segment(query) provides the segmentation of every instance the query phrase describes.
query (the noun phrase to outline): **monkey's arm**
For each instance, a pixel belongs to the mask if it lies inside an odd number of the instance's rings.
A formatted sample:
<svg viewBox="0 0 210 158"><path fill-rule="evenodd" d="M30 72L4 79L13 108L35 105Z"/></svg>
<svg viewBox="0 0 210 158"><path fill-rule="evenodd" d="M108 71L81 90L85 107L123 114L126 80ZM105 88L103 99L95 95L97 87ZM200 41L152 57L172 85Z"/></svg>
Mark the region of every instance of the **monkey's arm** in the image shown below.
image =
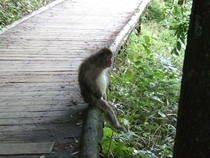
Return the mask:
<svg viewBox="0 0 210 158"><path fill-rule="evenodd" d="M93 81L89 82L89 84L87 84L91 92L93 93L93 94L97 99L101 99L102 98L102 92L100 90L96 82L92 82ZM92 83L91 82L92 82Z"/></svg>
<svg viewBox="0 0 210 158"><path fill-rule="evenodd" d="M97 79L97 75L96 74L98 73L93 73L93 71L86 71L85 75L84 76L83 81L84 85L86 85L91 93L98 99L100 99L102 97L102 93L100 89L100 87L98 87L96 80Z"/></svg>

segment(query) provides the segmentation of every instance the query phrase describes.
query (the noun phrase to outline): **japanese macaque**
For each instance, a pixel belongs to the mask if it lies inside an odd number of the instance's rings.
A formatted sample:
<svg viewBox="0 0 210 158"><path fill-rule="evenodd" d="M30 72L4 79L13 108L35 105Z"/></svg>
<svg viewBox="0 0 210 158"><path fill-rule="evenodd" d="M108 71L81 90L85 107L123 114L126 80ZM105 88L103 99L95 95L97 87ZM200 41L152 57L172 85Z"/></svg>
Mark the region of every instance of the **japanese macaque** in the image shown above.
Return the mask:
<svg viewBox="0 0 210 158"><path fill-rule="evenodd" d="M108 79L107 75L109 67L112 65L112 53L108 48L104 48L100 50L97 53L92 55L82 62L79 69L79 73L78 77L81 94L82 95L85 102L90 104L90 105L98 107L101 111L103 111L105 116L110 122L113 127L124 132L127 132L125 128L124 127L120 125L112 108L106 100L106 89L108 85Z"/></svg>

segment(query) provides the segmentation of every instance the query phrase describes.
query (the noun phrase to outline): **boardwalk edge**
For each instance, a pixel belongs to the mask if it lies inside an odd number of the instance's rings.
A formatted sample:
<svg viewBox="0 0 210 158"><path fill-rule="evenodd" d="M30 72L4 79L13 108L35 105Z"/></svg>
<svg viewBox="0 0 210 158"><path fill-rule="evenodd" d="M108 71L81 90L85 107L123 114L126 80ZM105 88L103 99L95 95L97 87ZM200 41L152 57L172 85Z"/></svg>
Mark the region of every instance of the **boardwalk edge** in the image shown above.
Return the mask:
<svg viewBox="0 0 210 158"><path fill-rule="evenodd" d="M131 33L134 29L136 25L139 21L139 19L142 14L151 0L141 0L141 1L134 14L130 19L127 24L126 24L118 34L112 43L109 48L114 52L118 52L121 48L121 46L123 46L126 42L126 41Z"/></svg>

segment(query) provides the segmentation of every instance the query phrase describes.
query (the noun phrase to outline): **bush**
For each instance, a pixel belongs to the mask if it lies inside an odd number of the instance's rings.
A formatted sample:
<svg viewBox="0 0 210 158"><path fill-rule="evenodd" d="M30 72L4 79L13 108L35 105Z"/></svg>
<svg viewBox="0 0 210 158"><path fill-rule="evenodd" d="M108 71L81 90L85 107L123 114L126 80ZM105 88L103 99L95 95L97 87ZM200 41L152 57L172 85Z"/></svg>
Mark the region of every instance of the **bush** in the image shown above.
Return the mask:
<svg viewBox="0 0 210 158"><path fill-rule="evenodd" d="M22 17L43 6L52 1L54 0L19 0L21 1L13 0L2 0L0 3L0 29L1 29L7 25Z"/></svg>
<svg viewBox="0 0 210 158"><path fill-rule="evenodd" d="M113 103L119 119L128 129L129 132L125 134L114 134L113 138L107 137L103 139L103 147L107 149L110 139L112 139L112 145L110 150L113 157L124 158L114 149L123 145L125 146L121 149L126 152L128 157L163 157L172 155L172 151L175 134L175 129L178 105L181 78L182 72L183 54L185 46L186 33L189 21L187 19L189 16L190 3L182 6L177 5L170 1L154 0L150 7L148 7L148 11L143 18L142 29L141 36L134 30L127 42L127 47L123 49L118 57L118 60L115 68L111 74L111 91L108 91L108 97ZM103 154L107 156L108 154L106 149ZM181 47L176 43L180 41ZM186 19L183 21L179 20L181 19ZM176 52L172 51L176 48ZM105 136L107 131L105 130Z"/></svg>

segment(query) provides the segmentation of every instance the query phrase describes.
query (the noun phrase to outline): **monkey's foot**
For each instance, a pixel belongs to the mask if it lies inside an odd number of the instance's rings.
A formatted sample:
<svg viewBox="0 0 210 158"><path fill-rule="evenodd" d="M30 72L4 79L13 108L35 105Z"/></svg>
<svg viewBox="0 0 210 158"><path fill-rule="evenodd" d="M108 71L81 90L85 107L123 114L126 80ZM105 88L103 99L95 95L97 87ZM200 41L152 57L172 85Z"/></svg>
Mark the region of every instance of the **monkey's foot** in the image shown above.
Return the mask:
<svg viewBox="0 0 210 158"><path fill-rule="evenodd" d="M124 127L119 125L120 126L113 127L119 130L125 132L123 133L127 133L127 131Z"/></svg>

